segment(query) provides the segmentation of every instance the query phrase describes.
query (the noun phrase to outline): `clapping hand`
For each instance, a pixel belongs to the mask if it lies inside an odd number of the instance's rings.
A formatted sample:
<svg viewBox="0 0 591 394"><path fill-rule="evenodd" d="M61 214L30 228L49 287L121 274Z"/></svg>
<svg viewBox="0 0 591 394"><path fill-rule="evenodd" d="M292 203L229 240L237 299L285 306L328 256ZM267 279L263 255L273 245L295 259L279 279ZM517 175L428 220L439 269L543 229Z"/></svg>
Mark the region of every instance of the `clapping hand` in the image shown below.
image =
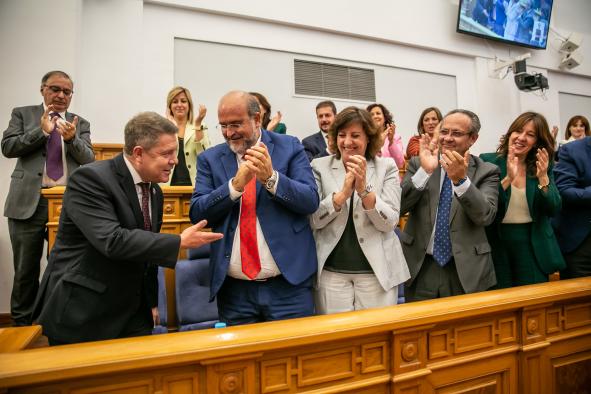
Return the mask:
<svg viewBox="0 0 591 394"><path fill-rule="evenodd" d="M439 142L439 136L440 124L438 124L434 130L433 136L431 138L426 132L421 136L419 142L419 158L421 166L428 174L432 174L438 166Z"/></svg>
<svg viewBox="0 0 591 394"><path fill-rule="evenodd" d="M464 156L460 155L457 151L447 150L441 154L440 163L442 167L446 172L448 177L452 182L452 183L457 184L461 180L466 178L467 170L469 163L470 154L468 150L465 152Z"/></svg>
<svg viewBox="0 0 591 394"><path fill-rule="evenodd" d="M548 172L547 174L549 163L549 156L547 151L545 148L539 149L538 147L536 155L536 176L540 185L548 185L549 181Z"/></svg>
<svg viewBox="0 0 591 394"><path fill-rule="evenodd" d="M267 126L267 130L272 131L276 128L276 127L281 121L282 117L282 113L279 111L277 111L276 115L271 119Z"/></svg>
<svg viewBox="0 0 591 394"><path fill-rule="evenodd" d="M264 143L260 142L246 151L245 160L245 164L255 175L258 181L263 184L273 175L273 167L271 158Z"/></svg>

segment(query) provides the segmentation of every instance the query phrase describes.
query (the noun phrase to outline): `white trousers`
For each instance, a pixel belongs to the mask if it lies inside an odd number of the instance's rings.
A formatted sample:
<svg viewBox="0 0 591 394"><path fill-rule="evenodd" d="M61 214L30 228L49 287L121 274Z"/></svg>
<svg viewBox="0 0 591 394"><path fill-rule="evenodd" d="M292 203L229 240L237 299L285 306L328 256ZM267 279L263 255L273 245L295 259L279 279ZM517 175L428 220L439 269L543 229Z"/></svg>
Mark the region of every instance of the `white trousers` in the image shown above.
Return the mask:
<svg viewBox="0 0 591 394"><path fill-rule="evenodd" d="M320 276L316 292L316 314L328 314L373 308L393 305L397 304L398 296L398 285L385 292L374 274L349 274L332 272L327 270L323 270Z"/></svg>

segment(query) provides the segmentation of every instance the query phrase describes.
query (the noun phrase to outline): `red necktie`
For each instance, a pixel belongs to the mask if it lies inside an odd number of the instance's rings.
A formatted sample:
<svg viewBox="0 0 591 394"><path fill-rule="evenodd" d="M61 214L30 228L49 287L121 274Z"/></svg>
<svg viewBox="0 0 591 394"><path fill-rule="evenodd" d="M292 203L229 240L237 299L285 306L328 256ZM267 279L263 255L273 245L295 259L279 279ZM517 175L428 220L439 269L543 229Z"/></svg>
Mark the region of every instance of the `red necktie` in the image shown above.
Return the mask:
<svg viewBox="0 0 591 394"><path fill-rule="evenodd" d="M246 186L241 201L240 224L240 249L242 266L242 270L245 275L251 279L255 279L261 269L257 240L256 227L256 180L254 177Z"/></svg>
<svg viewBox="0 0 591 394"><path fill-rule="evenodd" d="M146 182L139 183L142 190L142 202L141 206L144 222L144 230L149 231L152 229L150 216L149 211L149 199L150 183Z"/></svg>

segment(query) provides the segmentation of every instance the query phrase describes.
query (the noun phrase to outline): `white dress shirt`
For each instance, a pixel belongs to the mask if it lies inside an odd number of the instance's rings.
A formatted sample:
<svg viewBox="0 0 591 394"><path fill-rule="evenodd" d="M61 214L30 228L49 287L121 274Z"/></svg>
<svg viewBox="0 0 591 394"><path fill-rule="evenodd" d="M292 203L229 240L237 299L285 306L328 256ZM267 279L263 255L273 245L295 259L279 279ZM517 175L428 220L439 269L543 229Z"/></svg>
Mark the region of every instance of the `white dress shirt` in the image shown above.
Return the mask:
<svg viewBox="0 0 591 394"><path fill-rule="evenodd" d="M132 177L134 183L137 196L140 208L142 207L142 188L139 184L144 182L141 177L129 161L127 157L123 154L124 161ZM152 216L151 199L151 195L149 192L149 201L148 201L150 220Z"/></svg>
<svg viewBox="0 0 591 394"><path fill-rule="evenodd" d="M257 242L261 266L261 269L255 280L262 280L280 275L281 273L273 257L266 241L257 216L256 223L256 230ZM236 279L251 280L242 271L241 255L240 250L240 219L239 219L232 245L232 251L227 275ZM232 179L229 180L230 198L234 201L238 200L244 192L240 192L235 189L232 184ZM270 193L275 195L279 179L275 184L273 189L269 191L263 188L262 193ZM238 166L244 162L241 156L236 155Z"/></svg>

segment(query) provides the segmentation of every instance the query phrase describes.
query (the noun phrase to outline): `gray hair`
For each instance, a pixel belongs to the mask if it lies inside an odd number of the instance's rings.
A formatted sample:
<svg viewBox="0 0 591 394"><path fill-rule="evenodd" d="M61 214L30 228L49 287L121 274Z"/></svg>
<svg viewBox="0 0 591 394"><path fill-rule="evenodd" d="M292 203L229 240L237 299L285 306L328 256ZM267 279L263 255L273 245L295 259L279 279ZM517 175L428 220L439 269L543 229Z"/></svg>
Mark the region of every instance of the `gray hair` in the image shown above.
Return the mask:
<svg viewBox="0 0 591 394"><path fill-rule="evenodd" d="M154 112L141 112L128 121L125 127L124 134L125 145L124 146L124 154L131 156L135 146L140 146L146 150L150 149L156 145L161 135L174 135L178 132L178 128L169 120Z"/></svg>
<svg viewBox="0 0 591 394"><path fill-rule="evenodd" d="M459 113L460 114L466 115L470 120L471 121L470 126L469 133L478 135L481 125L479 118L475 113L469 110L463 109L455 109L450 111L445 115L444 119L451 115Z"/></svg>

